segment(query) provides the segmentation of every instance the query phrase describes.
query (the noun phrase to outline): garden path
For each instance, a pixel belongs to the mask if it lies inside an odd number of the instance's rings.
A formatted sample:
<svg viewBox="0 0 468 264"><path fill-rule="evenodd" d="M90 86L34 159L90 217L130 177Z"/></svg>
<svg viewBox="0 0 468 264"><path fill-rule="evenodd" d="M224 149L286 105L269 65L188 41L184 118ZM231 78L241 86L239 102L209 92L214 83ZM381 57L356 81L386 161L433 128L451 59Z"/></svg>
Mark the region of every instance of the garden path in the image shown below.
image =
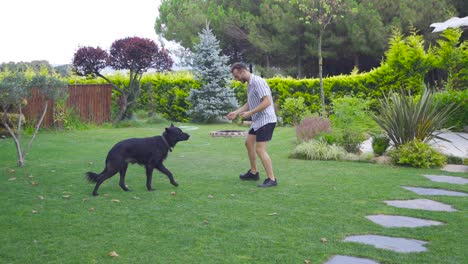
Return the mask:
<svg viewBox="0 0 468 264"><path fill-rule="evenodd" d="M424 245L429 242L419 240L403 238L374 235L357 235L344 238L344 242L354 242L363 244L372 245L378 248L389 250L401 253L421 252L429 250ZM439 225L444 225L441 222L404 216L388 215L371 215L365 217L369 220L386 228L412 228ZM412 200L405 200L385 201L386 204L395 207L434 211L440 211L453 212L458 211L449 205L427 199L414 199ZM413 192L419 195L427 195L425 196L436 195L457 196L459 197L468 196L468 194L463 192L456 192L447 190L431 188L413 187L402 186L402 188ZM348 256L336 255L324 264L367 264L378 263L373 260ZM459 177L440 175L421 175L432 181L463 185L468 183L468 179Z"/></svg>

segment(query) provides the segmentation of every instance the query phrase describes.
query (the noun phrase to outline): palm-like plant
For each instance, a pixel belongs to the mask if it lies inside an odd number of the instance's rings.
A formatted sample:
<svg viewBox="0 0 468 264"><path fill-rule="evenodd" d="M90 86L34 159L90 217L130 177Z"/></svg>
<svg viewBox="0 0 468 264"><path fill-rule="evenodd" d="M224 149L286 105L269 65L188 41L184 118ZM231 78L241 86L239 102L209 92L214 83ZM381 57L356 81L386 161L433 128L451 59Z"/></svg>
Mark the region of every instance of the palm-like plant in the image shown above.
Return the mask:
<svg viewBox="0 0 468 264"><path fill-rule="evenodd" d="M394 92L380 100L381 107L379 115L372 115L374 119L385 132L394 145L396 147L416 139L426 142L433 138L442 139L438 136L447 120L456 108L456 104L452 104L445 108L441 109L434 104L434 94L425 88L419 100L415 100L413 96L407 94L403 90L399 93Z"/></svg>

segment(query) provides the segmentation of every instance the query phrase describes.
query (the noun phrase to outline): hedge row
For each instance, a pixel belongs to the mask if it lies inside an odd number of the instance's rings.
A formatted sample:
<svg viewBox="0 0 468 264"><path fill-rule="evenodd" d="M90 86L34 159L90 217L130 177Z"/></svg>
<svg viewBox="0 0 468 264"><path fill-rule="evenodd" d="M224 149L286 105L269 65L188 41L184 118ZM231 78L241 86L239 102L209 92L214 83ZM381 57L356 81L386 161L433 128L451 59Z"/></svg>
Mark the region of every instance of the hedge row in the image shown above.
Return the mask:
<svg viewBox="0 0 468 264"><path fill-rule="evenodd" d="M185 122L190 120L185 111L191 107L187 99L191 89L197 89L201 86L190 73L171 73L165 74L154 73L145 75L142 81L142 91L138 103L138 108L159 113L166 119L179 122ZM377 109L377 99L391 90L396 90L402 88L401 81L387 66L385 65L366 73L357 73L349 75L342 75L324 78L324 89L327 107L330 107L332 100L347 95L362 98L371 101L371 109ZM321 111L319 79L298 79L276 77L266 80L271 88L277 109L281 109L286 99L303 97L305 105L312 113ZM468 125L468 89L460 91L437 92L436 99L440 108L454 101L459 106L456 112L449 122L449 126L455 126L455 130L462 130L464 125ZM234 81L230 87L234 89L238 102L242 105L247 101L246 84ZM112 75L108 78L117 83L124 83L122 75ZM413 87L412 92L417 93L423 89L421 85Z"/></svg>

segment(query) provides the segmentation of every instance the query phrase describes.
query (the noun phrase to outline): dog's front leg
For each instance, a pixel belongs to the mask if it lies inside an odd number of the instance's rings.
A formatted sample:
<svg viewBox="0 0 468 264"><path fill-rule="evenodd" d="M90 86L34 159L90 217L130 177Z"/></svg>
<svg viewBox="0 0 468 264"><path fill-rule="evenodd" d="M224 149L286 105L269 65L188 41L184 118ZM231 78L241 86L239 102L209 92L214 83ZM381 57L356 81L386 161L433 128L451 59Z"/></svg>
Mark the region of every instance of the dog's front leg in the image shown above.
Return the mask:
<svg viewBox="0 0 468 264"><path fill-rule="evenodd" d="M165 174L169 179L171 184L177 187L178 185L178 184L174 179L172 173L160 162L156 167L159 171Z"/></svg>
<svg viewBox="0 0 468 264"><path fill-rule="evenodd" d="M146 185L148 191L153 191L154 189L152 187L152 179L153 167L148 165L144 167L146 168L146 174L147 178Z"/></svg>

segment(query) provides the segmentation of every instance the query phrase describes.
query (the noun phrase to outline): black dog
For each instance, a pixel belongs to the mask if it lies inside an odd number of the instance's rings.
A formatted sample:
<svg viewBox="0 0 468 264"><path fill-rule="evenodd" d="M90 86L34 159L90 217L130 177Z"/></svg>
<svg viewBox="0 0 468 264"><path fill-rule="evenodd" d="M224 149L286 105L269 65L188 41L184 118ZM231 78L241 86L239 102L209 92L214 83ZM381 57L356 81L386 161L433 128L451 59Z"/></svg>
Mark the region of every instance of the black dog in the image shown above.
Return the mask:
<svg viewBox="0 0 468 264"><path fill-rule="evenodd" d="M189 139L189 135L185 133L179 128L171 124L170 128L166 128L162 136L157 136L145 138L133 138L124 140L116 144L109 152L107 156L104 170L99 174L87 171L86 176L89 181L97 184L92 193L94 196L98 195L97 191L100 185L107 179L119 172L120 176L119 186L125 191L130 191L125 184L125 176L127 169L129 163L137 163L145 166L147 179L146 186L149 191L152 190L152 174L154 168L167 175L172 185L178 186L178 184L174 179L172 173L162 164L169 152L180 141L185 141Z"/></svg>

